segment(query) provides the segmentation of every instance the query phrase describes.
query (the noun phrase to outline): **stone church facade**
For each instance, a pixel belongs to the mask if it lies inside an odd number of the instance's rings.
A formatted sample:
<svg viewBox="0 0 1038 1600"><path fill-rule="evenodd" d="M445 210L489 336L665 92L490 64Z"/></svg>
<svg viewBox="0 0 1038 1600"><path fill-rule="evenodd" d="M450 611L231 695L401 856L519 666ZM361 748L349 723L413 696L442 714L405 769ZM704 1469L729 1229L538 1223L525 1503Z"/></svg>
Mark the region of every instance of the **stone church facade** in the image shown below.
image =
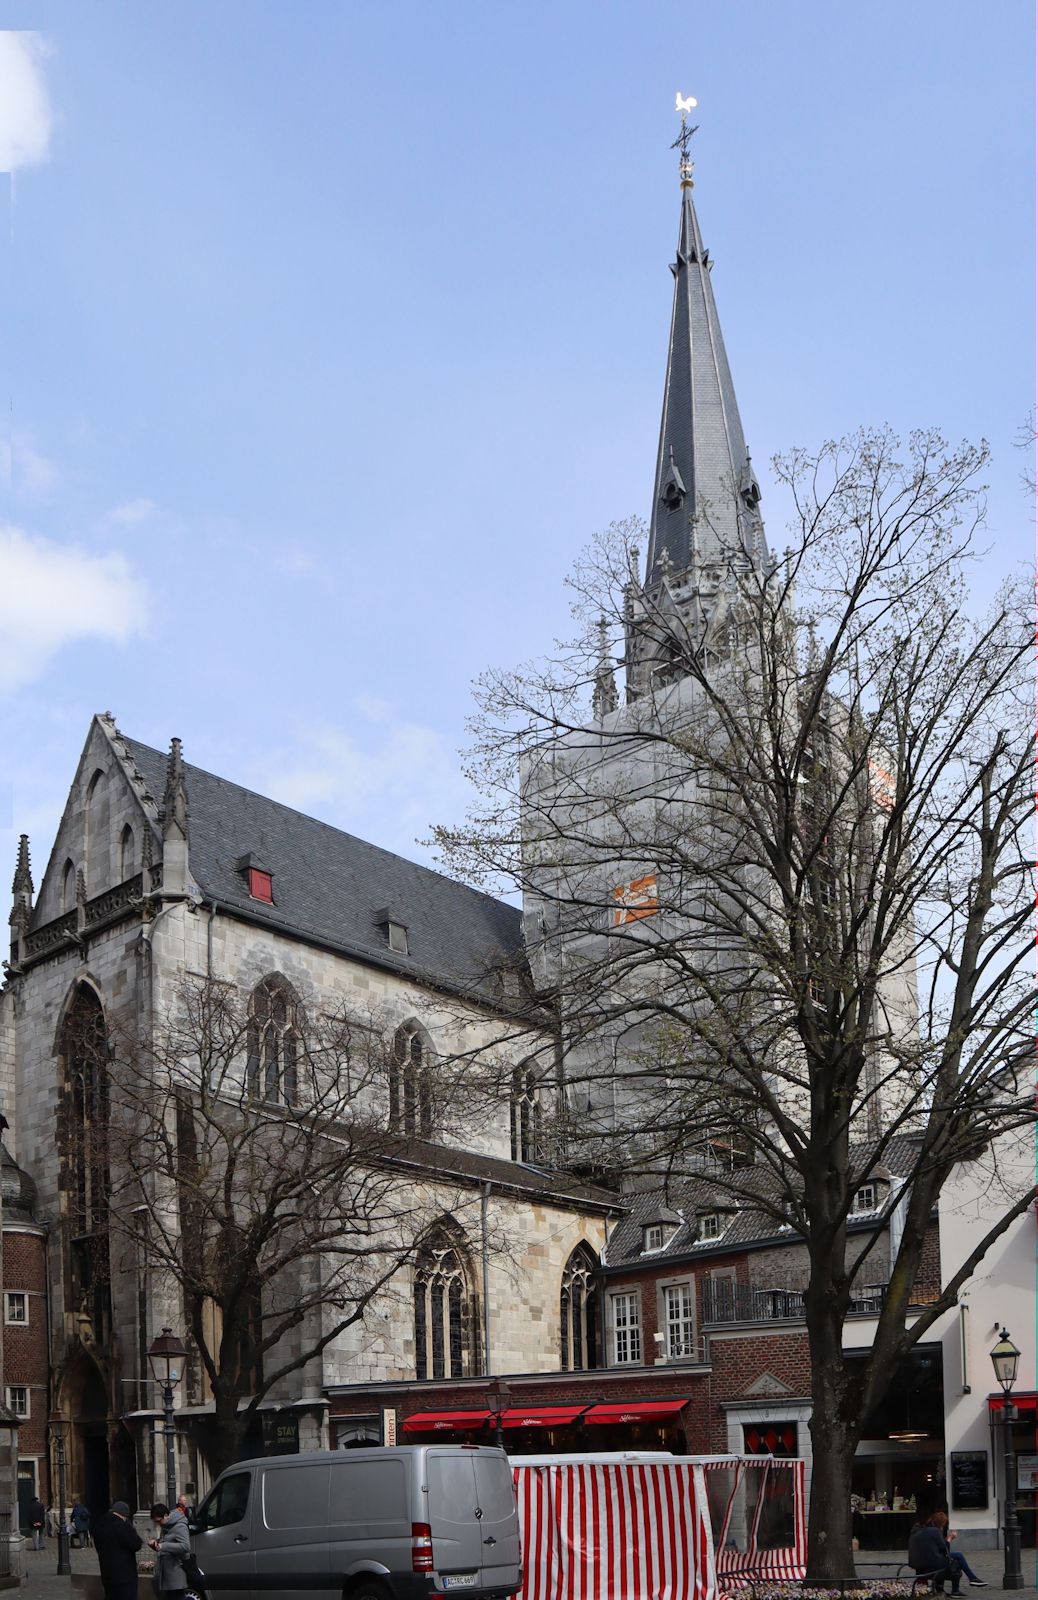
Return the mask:
<svg viewBox="0 0 1038 1600"><path fill-rule="evenodd" d="M185 1331L176 1286L121 1244L112 1223L106 1121L116 1112L106 1074L106 1043L120 1030L159 1034L185 981L206 976L247 996L275 990L367 1019L377 1014L429 1073L500 1035L507 1058L507 1018L523 976L519 915L504 904L187 765L175 740L167 756L122 736L108 715L93 719L46 870L36 892L26 839L19 855L7 986L3 995L3 1103L16 1111L9 1136L13 1153L38 1186L37 1212L48 1222L53 1401L72 1419L69 1491L99 1506L115 1495L143 1504L154 1490L161 1457L147 1347L164 1325ZM259 1447L290 1436L296 1448L329 1442L328 1390L336 1385L478 1382L497 1372L558 1373L562 1282L573 1257L597 1267L615 1202L609 1194L531 1160L530 1132L552 1090L533 1090L505 1059L502 1099L440 1145L434 1127L412 1122L407 1183L442 1199L450 1246L433 1287L419 1257L402 1271L368 1315L270 1393ZM191 1359L177 1399L182 1476L202 1490L207 1470L193 1424L210 1410L198 1361ZM463 1340L450 1321L436 1352L423 1337L423 1307L452 1290L448 1273L466 1310Z"/></svg>

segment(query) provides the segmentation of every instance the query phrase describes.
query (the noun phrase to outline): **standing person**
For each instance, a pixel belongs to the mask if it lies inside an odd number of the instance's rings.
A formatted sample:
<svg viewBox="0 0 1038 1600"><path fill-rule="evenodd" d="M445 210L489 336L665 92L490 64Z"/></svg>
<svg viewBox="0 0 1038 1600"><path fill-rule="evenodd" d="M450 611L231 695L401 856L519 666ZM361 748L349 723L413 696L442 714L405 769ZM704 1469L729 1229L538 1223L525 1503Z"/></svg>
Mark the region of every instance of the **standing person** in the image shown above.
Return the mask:
<svg viewBox="0 0 1038 1600"><path fill-rule="evenodd" d="M171 1511L162 1503L157 1503L151 1507L151 1519L158 1525L159 1536L148 1541L157 1556L154 1584L157 1595L178 1594L188 1587L185 1564L191 1553L190 1538L186 1516L176 1507Z"/></svg>
<svg viewBox="0 0 1038 1600"><path fill-rule="evenodd" d="M97 1553L105 1600L136 1600L138 1589L137 1552L142 1548L143 1540L131 1521L130 1508L126 1502L115 1501L109 1512L100 1518L94 1533L94 1542Z"/></svg>
<svg viewBox="0 0 1038 1600"><path fill-rule="evenodd" d="M91 1517L89 1509L82 1502L78 1501L72 1507L71 1520L74 1536L79 1540L79 1547L90 1547L91 1541Z"/></svg>
<svg viewBox="0 0 1038 1600"><path fill-rule="evenodd" d="M37 1496L31 1502L28 1509L28 1523L32 1531L33 1545L34 1550L42 1550L44 1546L44 1536L47 1518L47 1511Z"/></svg>
<svg viewBox="0 0 1038 1600"><path fill-rule="evenodd" d="M961 1567L952 1562L950 1548L945 1538L941 1521L942 1513L934 1513L926 1522L915 1527L910 1534L908 1550L908 1562L919 1576L933 1577L935 1591L943 1593L944 1580L950 1580L952 1595L960 1593Z"/></svg>

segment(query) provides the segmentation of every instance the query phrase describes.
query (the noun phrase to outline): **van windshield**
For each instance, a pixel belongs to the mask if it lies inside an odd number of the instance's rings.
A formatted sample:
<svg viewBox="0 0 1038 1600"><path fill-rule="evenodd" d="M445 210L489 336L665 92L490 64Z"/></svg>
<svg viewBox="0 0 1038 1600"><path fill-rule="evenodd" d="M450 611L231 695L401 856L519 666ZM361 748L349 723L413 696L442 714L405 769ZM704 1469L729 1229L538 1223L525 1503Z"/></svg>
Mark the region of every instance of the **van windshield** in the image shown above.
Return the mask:
<svg viewBox="0 0 1038 1600"><path fill-rule="evenodd" d="M250 1473L244 1472L231 1475L218 1483L199 1509L195 1522L195 1531L201 1533L220 1527L228 1526L241 1521L247 1509L250 1485Z"/></svg>

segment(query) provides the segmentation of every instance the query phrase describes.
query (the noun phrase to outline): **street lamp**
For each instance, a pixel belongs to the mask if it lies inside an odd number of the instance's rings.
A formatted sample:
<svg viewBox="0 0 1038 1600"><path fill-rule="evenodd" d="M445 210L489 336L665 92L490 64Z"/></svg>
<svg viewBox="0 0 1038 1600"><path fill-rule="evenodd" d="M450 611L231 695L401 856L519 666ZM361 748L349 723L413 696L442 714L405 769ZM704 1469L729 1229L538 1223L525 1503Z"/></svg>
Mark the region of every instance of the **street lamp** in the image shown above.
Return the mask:
<svg viewBox="0 0 1038 1600"><path fill-rule="evenodd" d="M504 1448L504 1436L502 1424L502 1417L510 1402L510 1391L507 1385L500 1380L496 1380L488 1392L488 1398L493 1409L495 1432L495 1442L498 1448Z"/></svg>
<svg viewBox="0 0 1038 1600"><path fill-rule="evenodd" d="M1016 1462L1013 1447L1012 1424L1015 1419L1015 1409L1012 1404L1011 1393L1017 1374L1020 1352L1010 1339L1007 1330L1003 1327L998 1341L990 1352L995 1375L1004 1395L1003 1416L1004 1438L1004 1566L1003 1589L1023 1589L1024 1581L1021 1566L1021 1532L1016 1503Z"/></svg>
<svg viewBox="0 0 1038 1600"><path fill-rule="evenodd" d="M186 1347L170 1328L163 1328L162 1333L153 1340L147 1351L153 1374L162 1391L166 1464L166 1494L168 1509L173 1510L177 1503L174 1404L174 1390L182 1376L184 1359L187 1354Z"/></svg>
<svg viewBox="0 0 1038 1600"><path fill-rule="evenodd" d="M48 1417L48 1426L54 1442L58 1477L58 1523L57 1546L58 1555L56 1573L60 1576L71 1575L69 1538L66 1515L66 1485L65 1472L66 1466L65 1445L70 1426L69 1419L55 1408Z"/></svg>

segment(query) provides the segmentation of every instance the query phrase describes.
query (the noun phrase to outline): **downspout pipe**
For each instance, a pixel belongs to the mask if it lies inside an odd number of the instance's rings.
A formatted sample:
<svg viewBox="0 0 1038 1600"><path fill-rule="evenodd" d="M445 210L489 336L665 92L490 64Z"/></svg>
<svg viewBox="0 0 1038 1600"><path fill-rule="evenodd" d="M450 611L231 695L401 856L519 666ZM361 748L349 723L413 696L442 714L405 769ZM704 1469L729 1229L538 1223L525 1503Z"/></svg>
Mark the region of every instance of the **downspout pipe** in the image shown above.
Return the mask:
<svg viewBox="0 0 1038 1600"><path fill-rule="evenodd" d="M492 1374L490 1330L489 1277L489 1243L488 1210L491 1185L488 1180L481 1187L480 1209L483 1307L484 1375L488 1377Z"/></svg>

